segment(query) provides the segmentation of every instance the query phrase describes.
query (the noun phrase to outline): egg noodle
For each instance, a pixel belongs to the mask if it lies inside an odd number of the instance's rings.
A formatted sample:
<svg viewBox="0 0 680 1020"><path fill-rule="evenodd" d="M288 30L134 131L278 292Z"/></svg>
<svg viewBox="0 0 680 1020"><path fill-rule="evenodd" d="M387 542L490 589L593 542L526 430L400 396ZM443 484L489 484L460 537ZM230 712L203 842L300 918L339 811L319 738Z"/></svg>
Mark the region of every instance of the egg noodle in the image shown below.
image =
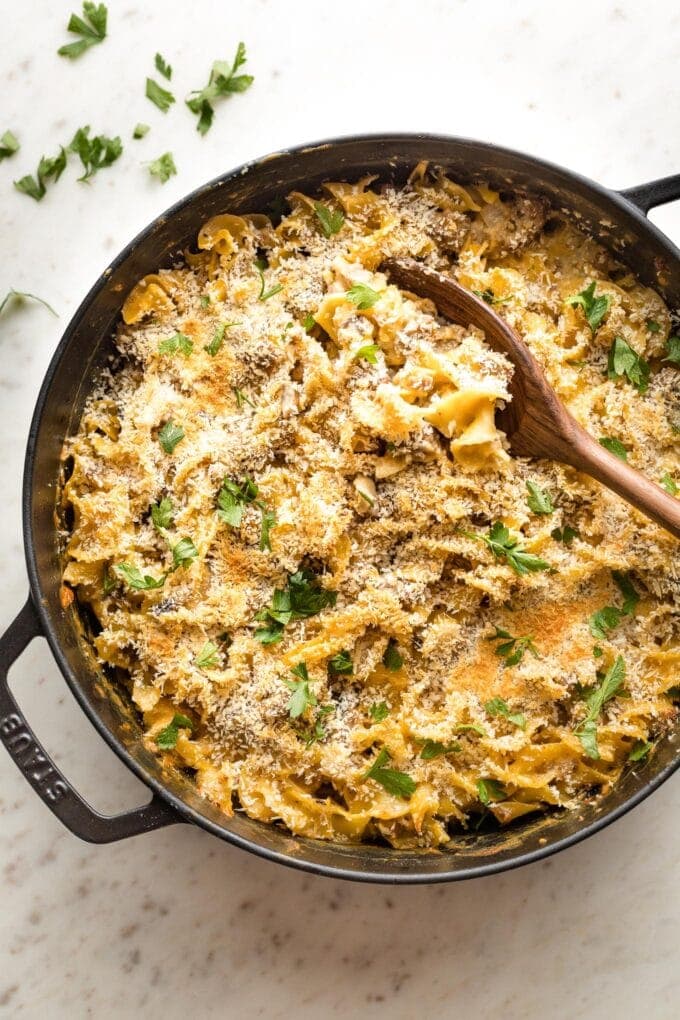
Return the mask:
<svg viewBox="0 0 680 1020"><path fill-rule="evenodd" d="M663 300L540 198L455 183L440 170L420 164L402 189L368 178L352 183L326 183L319 196L292 193L283 217L218 215L205 224L181 262L141 280L126 299L116 342L119 356L104 373L65 452L74 465L62 494L74 522L65 537L64 591L90 608L99 624L92 639L99 662L122 675L143 718L148 746L193 773L199 792L229 815L236 809L299 834L337 841L383 840L396 847L443 846L455 831L560 807L573 808L608 791L626 767L638 768L677 716L673 701L680 663L678 542L596 482L560 464L512 457L494 414L509 398L510 363L488 347L480 330L446 322L429 302L399 290L378 269L384 257L407 255L448 274L486 299L524 338L567 407L592 435L673 493L679 484L680 371L668 354L673 323Z"/></svg>

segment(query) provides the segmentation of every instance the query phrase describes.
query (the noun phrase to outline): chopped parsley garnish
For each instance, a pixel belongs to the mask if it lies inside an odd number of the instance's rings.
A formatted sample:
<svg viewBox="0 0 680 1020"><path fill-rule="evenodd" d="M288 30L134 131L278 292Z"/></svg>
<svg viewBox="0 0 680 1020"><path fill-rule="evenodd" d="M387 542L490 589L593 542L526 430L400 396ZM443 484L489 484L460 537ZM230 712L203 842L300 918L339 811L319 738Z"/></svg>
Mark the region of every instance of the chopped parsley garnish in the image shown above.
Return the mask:
<svg viewBox="0 0 680 1020"><path fill-rule="evenodd" d="M232 390L236 399L238 408L242 408L244 403L249 405L250 407L255 408L256 404L241 390L235 387L232 387Z"/></svg>
<svg viewBox="0 0 680 1020"><path fill-rule="evenodd" d="M382 295L364 283L356 283L346 292L346 296L351 302L355 304L358 310L367 310L373 307Z"/></svg>
<svg viewBox="0 0 680 1020"><path fill-rule="evenodd" d="M8 129L0 138L0 162L18 152L20 148L20 143L14 134Z"/></svg>
<svg viewBox="0 0 680 1020"><path fill-rule="evenodd" d="M625 462L627 462L628 456L628 450L620 440L614 437L601 437L598 441L606 450Z"/></svg>
<svg viewBox="0 0 680 1020"><path fill-rule="evenodd" d="M237 322L219 323L216 329L212 340L204 348L209 355L214 357L219 351L223 345L226 329L241 324ZM207 298L206 308L209 303L210 299ZM201 301L203 304L203 297Z"/></svg>
<svg viewBox="0 0 680 1020"><path fill-rule="evenodd" d="M596 282L592 281L588 287L581 292L566 299L566 303L574 307L581 306L592 333L594 334L600 326L611 305L611 297L605 294L595 297Z"/></svg>
<svg viewBox="0 0 680 1020"><path fill-rule="evenodd" d="M170 177L177 174L177 169L171 152L166 152L157 159L148 164L150 176L157 176L162 184L166 183Z"/></svg>
<svg viewBox="0 0 680 1020"><path fill-rule="evenodd" d="M410 799L416 789L416 782L407 774L398 770L385 767L387 762L391 760L391 754L388 748L383 747L370 768L364 775L364 780L369 778L380 784L392 795L405 799Z"/></svg>
<svg viewBox="0 0 680 1020"><path fill-rule="evenodd" d="M376 365L378 361L377 356L381 349L377 344L369 344L361 347L354 353L354 360L363 359L371 364Z"/></svg>
<svg viewBox="0 0 680 1020"><path fill-rule="evenodd" d="M154 79L147 77L146 84L145 95L151 101L163 112L167 112L172 104L176 101L172 93L161 86Z"/></svg>
<svg viewBox="0 0 680 1020"><path fill-rule="evenodd" d="M237 75L236 72L247 62L246 49L243 42L239 42L233 62L218 61L213 64L208 83L202 90L193 92L186 101L186 105L198 117L197 130L204 135L211 127L214 115L214 109L213 104L216 99L245 91L250 87L254 79L251 75Z"/></svg>
<svg viewBox="0 0 680 1020"><path fill-rule="evenodd" d="M191 562L198 557L198 552L191 538L185 537L180 540L176 545L172 547L173 569L175 570L181 567L187 569Z"/></svg>
<svg viewBox="0 0 680 1020"><path fill-rule="evenodd" d="M67 159L66 149L62 146L58 155L54 157L41 157L35 177L30 174L13 183L16 189L37 201L41 200L46 192L46 182L51 181L57 182L66 167Z"/></svg>
<svg viewBox="0 0 680 1020"><path fill-rule="evenodd" d="M152 505L151 510L152 521L155 528L159 531L163 531L171 527L174 519L174 510L171 500L167 497L163 497L158 504Z"/></svg>
<svg viewBox="0 0 680 1020"><path fill-rule="evenodd" d="M181 426L175 425L173 421L168 421L160 430L158 434L158 440L163 450L168 454L172 454L179 443L185 436L184 430Z"/></svg>
<svg viewBox="0 0 680 1020"><path fill-rule="evenodd" d="M140 122L136 124L136 125L133 131L133 140L139 140L144 138L150 129L150 126L144 123Z"/></svg>
<svg viewBox="0 0 680 1020"><path fill-rule="evenodd" d="M107 8L105 4L97 5L89 0L84 0L82 17L72 13L67 26L67 31L81 37L78 41L66 44L58 49L58 54L74 60L89 48L102 42L107 35Z"/></svg>
<svg viewBox="0 0 680 1020"><path fill-rule="evenodd" d="M526 486L529 493L527 500L527 504L530 510L539 515L547 515L552 514L555 510L550 494L543 490L537 485L531 481L527 481Z"/></svg>
<svg viewBox="0 0 680 1020"><path fill-rule="evenodd" d="M482 291L477 289L472 289L472 293L489 305L494 305L507 303L511 298L499 298L495 296L493 290L490 288L486 288Z"/></svg>
<svg viewBox="0 0 680 1020"><path fill-rule="evenodd" d="M379 723L385 720L389 714L390 710L386 702L382 700L382 702L372 704L369 709L369 713L372 719L375 723Z"/></svg>
<svg viewBox="0 0 680 1020"><path fill-rule="evenodd" d="M171 750L175 748L179 735L179 729L187 729L193 732L193 723L188 717L180 713L175 713L171 723L159 732L156 736L156 743L159 749L164 750Z"/></svg>
<svg viewBox="0 0 680 1020"><path fill-rule="evenodd" d="M270 509L258 498L259 488L253 480L246 476L239 483L225 478L217 498L218 516L222 521L233 527L240 527L244 509L248 504L253 504L261 511L261 529L259 547L261 551L267 550L271 551L270 531L276 524L276 516L274 511Z"/></svg>
<svg viewBox="0 0 680 1020"><path fill-rule="evenodd" d="M383 665L392 672L398 671L403 665L403 659L399 652L397 643L394 638L390 638L383 654L382 661Z"/></svg>
<svg viewBox="0 0 680 1020"><path fill-rule="evenodd" d="M310 680L305 662L300 662L290 671L299 679L293 680L283 678L286 685L292 694L287 707L291 719L301 717L308 707L317 706L317 698L310 688Z"/></svg>
<svg viewBox="0 0 680 1020"><path fill-rule="evenodd" d="M496 655L504 658L506 667L511 667L520 664L527 650L536 658L541 658L533 641L533 636L514 637L507 631L495 625L495 634L488 636L487 640L500 642L494 650Z"/></svg>
<svg viewBox="0 0 680 1020"><path fill-rule="evenodd" d="M606 606L592 614L589 619L589 627L591 635L599 640L606 640L611 632L619 625L623 618L634 614L640 597L633 585L628 574L618 571L612 571L612 577L623 597L623 603L621 607L611 606Z"/></svg>
<svg viewBox="0 0 680 1020"><path fill-rule="evenodd" d="M492 803L500 801L506 798L507 794L504 785L495 779L483 778L478 780L477 786L478 796L481 803L486 806Z"/></svg>
<svg viewBox="0 0 680 1020"><path fill-rule="evenodd" d="M195 659L195 665L199 668L215 668L219 663L219 650L216 644L209 640L206 641L201 650Z"/></svg>
<svg viewBox="0 0 680 1020"><path fill-rule="evenodd" d="M592 650L592 654L594 658L600 658L604 655L604 651L599 645L595 645Z"/></svg>
<svg viewBox="0 0 680 1020"><path fill-rule="evenodd" d="M41 298L33 294L16 290L11 288L0 303L0 315L3 311L11 302L16 301L21 302L27 300L34 301L42 305L54 315L58 317L56 311L45 301Z"/></svg>
<svg viewBox="0 0 680 1020"><path fill-rule="evenodd" d="M305 742L306 747L309 747L316 742L322 741L327 736L324 718L324 716L334 711L334 705L326 705L324 706L318 706L316 716L311 726L305 730L301 730L299 734Z"/></svg>
<svg viewBox="0 0 680 1020"><path fill-rule="evenodd" d="M623 658L620 654L601 680L600 684L589 693L586 698L587 713L585 718L576 728L575 732L586 754L591 758L596 759L600 758L597 740L597 720L605 704L618 694L625 680L625 663Z"/></svg>
<svg viewBox="0 0 680 1020"><path fill-rule="evenodd" d="M480 736L485 737L487 734L484 728L478 725L472 724L459 724L454 727L454 731L455 733L470 731L475 733Z"/></svg>
<svg viewBox="0 0 680 1020"><path fill-rule="evenodd" d="M160 53L156 53L155 58L155 66L157 71L167 80L171 80L172 76L172 68L164 59Z"/></svg>
<svg viewBox="0 0 680 1020"><path fill-rule="evenodd" d="M292 621L310 617L319 613L325 608L334 606L337 599L337 592L322 587L318 578L311 570L303 569L289 576L286 589L276 589L273 594L271 606L261 609L256 615L255 620L267 624L255 630L254 637L264 644L272 644L281 640L285 626Z"/></svg>
<svg viewBox="0 0 680 1020"><path fill-rule="evenodd" d="M116 577L110 573L108 567L105 567L103 576L102 591L105 596L109 595L114 589L116 587L117 581Z"/></svg>
<svg viewBox="0 0 680 1020"><path fill-rule="evenodd" d="M150 590L162 588L166 579L165 573L159 579L147 574L142 574L139 568L128 563L124 562L116 565L115 569L119 571L128 586L134 590Z"/></svg>
<svg viewBox="0 0 680 1020"><path fill-rule="evenodd" d="M275 511L270 509L266 509L260 504L261 514L261 525L259 545L260 551L272 551L270 535L271 530L276 526L277 522Z"/></svg>
<svg viewBox="0 0 680 1020"><path fill-rule="evenodd" d="M667 493L671 495L677 495L680 490L678 486L670 474L667 472L661 477L660 483ZM1 312L1 305L0 310Z"/></svg>
<svg viewBox="0 0 680 1020"><path fill-rule="evenodd" d="M83 182L89 180L98 170L111 166L121 155L123 148L120 137L109 138L103 135L89 137L90 127L88 125L77 130L68 148L79 156L84 169L84 175L77 179Z"/></svg>
<svg viewBox="0 0 680 1020"><path fill-rule="evenodd" d="M332 210L327 206L318 201L314 203L314 210L322 231L326 238L338 233L342 227L345 219L344 214L341 210Z"/></svg>
<svg viewBox="0 0 680 1020"><path fill-rule="evenodd" d="M447 754L460 751L462 746L456 741L446 745L440 742L428 739L424 741L420 754L421 759L428 761Z"/></svg>
<svg viewBox="0 0 680 1020"><path fill-rule="evenodd" d="M652 742L640 740L637 740L633 746L628 756L628 761L633 762L637 762L645 759L654 746Z"/></svg>
<svg viewBox="0 0 680 1020"><path fill-rule="evenodd" d="M567 546L571 545L573 541L579 534L577 530L566 524L563 528L556 528L551 531L551 536L556 542L561 542Z"/></svg>
<svg viewBox="0 0 680 1020"><path fill-rule="evenodd" d="M308 333L313 329L316 324L316 321L313 315L311 313L306 315L302 323L304 330Z"/></svg>
<svg viewBox="0 0 680 1020"><path fill-rule="evenodd" d="M331 675L353 675L353 662L349 651L343 649L331 658L328 663L328 670Z"/></svg>
<svg viewBox="0 0 680 1020"><path fill-rule="evenodd" d="M660 324L654 320L650 319L646 319L646 326L648 331L655 334L660 332L661 328Z"/></svg>
<svg viewBox="0 0 680 1020"><path fill-rule="evenodd" d="M486 702L485 707L486 713L492 717L502 716L522 730L526 729L526 717L521 713L513 713L504 699L500 697L496 697Z"/></svg>
<svg viewBox="0 0 680 1020"><path fill-rule="evenodd" d="M187 336L181 333L176 333L172 336L164 339L159 342L158 351L160 355L174 354L179 352L186 356L190 355L193 350L193 340Z"/></svg>
<svg viewBox="0 0 680 1020"><path fill-rule="evenodd" d="M551 569L551 565L544 560L517 547L520 539L512 537L509 530L500 522L495 522L491 528L488 535L480 535L470 532L463 532L467 537L484 542L493 553L496 559L504 560L516 574L522 576L530 573Z"/></svg>
<svg viewBox="0 0 680 1020"><path fill-rule="evenodd" d="M675 364L680 365L680 336L674 336L669 337L666 345L667 357L662 360Z"/></svg>
<svg viewBox="0 0 680 1020"><path fill-rule="evenodd" d="M614 340L608 356L608 379L625 378L637 389L640 394L644 394L648 389L650 373L650 367L646 360L640 355L621 337L617 336Z"/></svg>
<svg viewBox="0 0 680 1020"><path fill-rule="evenodd" d="M265 288L266 284L265 280L264 271L266 264L263 260L257 259L254 264L260 278L260 289L257 300L261 302L266 301L276 294L282 291L284 287L280 284L277 284L267 290Z"/></svg>
<svg viewBox="0 0 680 1020"><path fill-rule="evenodd" d="M201 308L205 309L209 307L211 303L211 297L207 294L203 294L200 299L200 304Z"/></svg>

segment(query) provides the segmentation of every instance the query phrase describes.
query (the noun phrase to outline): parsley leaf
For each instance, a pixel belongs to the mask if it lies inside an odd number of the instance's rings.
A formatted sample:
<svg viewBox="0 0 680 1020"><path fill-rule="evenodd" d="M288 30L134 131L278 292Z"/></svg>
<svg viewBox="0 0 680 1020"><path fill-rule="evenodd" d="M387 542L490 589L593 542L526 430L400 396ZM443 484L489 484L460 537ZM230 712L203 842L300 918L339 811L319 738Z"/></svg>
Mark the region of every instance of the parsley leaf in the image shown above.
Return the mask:
<svg viewBox="0 0 680 1020"><path fill-rule="evenodd" d="M370 778L384 787L392 795L408 800L416 790L416 782L407 774L395 769L385 767L386 763L392 758L388 748L383 747L370 768L364 775L364 780Z"/></svg>
<svg viewBox="0 0 680 1020"><path fill-rule="evenodd" d="M526 717L521 713L513 713L504 699L500 697L496 697L486 702L485 707L486 712L493 717L502 716L522 730L526 730Z"/></svg>
<svg viewBox="0 0 680 1020"><path fill-rule="evenodd" d="M115 569L119 571L128 586L134 590L150 590L162 588L165 582L166 577L165 573L157 579L150 575L143 574L136 566L124 562L116 565Z"/></svg>
<svg viewBox="0 0 680 1020"><path fill-rule="evenodd" d="M611 298L608 294L595 297L596 282L592 281L588 287L581 292L566 299L566 303L574 307L578 306L582 307L587 321L593 335L600 326L611 305Z"/></svg>
<svg viewBox="0 0 680 1020"><path fill-rule="evenodd" d="M193 722L186 716L176 712L171 723L159 732L156 736L156 743L159 749L164 750L171 750L175 748L179 734L179 729L187 729L193 732Z"/></svg>
<svg viewBox="0 0 680 1020"><path fill-rule="evenodd" d="M181 333L177 333L172 336L164 339L159 342L158 351L160 355L173 354L180 352L186 356L190 355L193 350L193 340Z"/></svg>
<svg viewBox="0 0 680 1020"><path fill-rule="evenodd" d="M165 89L154 80L147 76L145 95L151 101L163 112L167 112L172 104L176 101L172 93Z"/></svg>
<svg viewBox="0 0 680 1020"><path fill-rule="evenodd" d="M390 671L395 672L399 670L403 665L403 659L399 652L397 643L394 638L390 638L382 657L382 662Z"/></svg>
<svg viewBox="0 0 680 1020"><path fill-rule="evenodd" d="M424 742L420 755L421 759L428 761L440 756L446 755L450 753L461 751L461 745L455 741L446 745L440 742L427 739Z"/></svg>
<svg viewBox="0 0 680 1020"><path fill-rule="evenodd" d="M345 218L342 210L332 210L327 206L318 201L314 203L314 210L322 231L326 238L329 238L340 231L344 223Z"/></svg>
<svg viewBox="0 0 680 1020"><path fill-rule="evenodd" d="M242 408L244 403L249 405L250 407L255 408L256 404L241 390L235 387L232 387L233 392L236 399L238 408Z"/></svg>
<svg viewBox="0 0 680 1020"><path fill-rule="evenodd" d="M661 477L660 483L667 493L671 495L677 495L680 490L678 486L670 474L667 472ZM0 306L0 312L2 307Z"/></svg>
<svg viewBox="0 0 680 1020"><path fill-rule="evenodd" d="M313 329L316 324L316 321L311 313L308 313L305 317L302 323L305 332L309 333L311 329Z"/></svg>
<svg viewBox="0 0 680 1020"><path fill-rule="evenodd" d="M622 656L618 655L616 659L603 678L599 686L589 693L586 699L587 713L585 719L576 727L575 731L587 755L591 758L595 759L599 758L599 751L597 743L597 720L604 705L618 694L625 680L625 662Z"/></svg>
<svg viewBox="0 0 680 1020"><path fill-rule="evenodd" d="M479 725L469 724L459 724L454 727L454 733L470 731L484 737L487 735L485 729Z"/></svg>
<svg viewBox="0 0 680 1020"><path fill-rule="evenodd" d="M41 200L46 192L46 181L52 181L57 182L66 167L67 159L66 149L62 146L58 155L54 157L41 157L35 177L28 175L13 183L16 189L37 201Z"/></svg>
<svg viewBox="0 0 680 1020"><path fill-rule="evenodd" d="M664 361L680 365L680 336L670 336L667 341L666 348L668 355L667 357L663 359Z"/></svg>
<svg viewBox="0 0 680 1020"><path fill-rule="evenodd" d="M233 326L241 324L237 322L227 322L225 323L220 323L216 329L212 340L204 348L209 355L213 357L217 354L222 347L226 330Z"/></svg>
<svg viewBox="0 0 680 1020"><path fill-rule="evenodd" d="M171 420L164 425L160 430L158 434L158 440L163 450L168 454L172 454L179 443L185 436L183 428L177 425Z"/></svg>
<svg viewBox="0 0 680 1020"><path fill-rule="evenodd" d="M527 504L534 513L541 515L547 515L552 514L555 510L550 494L543 490L531 481L527 481L526 486L529 493L527 500Z"/></svg>
<svg viewBox="0 0 680 1020"><path fill-rule="evenodd" d="M233 62L218 61L213 64L208 83L202 90L193 92L186 103L191 112L198 116L197 129L201 134L205 134L211 127L214 115L214 109L213 104L216 99L236 93L245 92L252 84L254 80L253 76L244 74L238 76L236 72L247 62L246 51L244 42L239 42Z"/></svg>
<svg viewBox="0 0 680 1020"><path fill-rule="evenodd" d="M328 670L331 675L353 675L353 662L349 651L343 649L331 658L328 663Z"/></svg>
<svg viewBox="0 0 680 1020"><path fill-rule="evenodd" d="M284 628L289 622L319 614L324 608L335 605L337 598L337 592L322 587L319 580L312 571L304 569L289 576L286 589L276 589L273 594L271 606L261 609L256 615L255 619L268 625L255 630L254 637L264 644L272 644L281 640Z"/></svg>
<svg viewBox="0 0 680 1020"><path fill-rule="evenodd" d="M356 283L346 292L346 296L351 302L355 304L358 310L367 310L373 307L382 295L364 283Z"/></svg>
<svg viewBox="0 0 680 1020"><path fill-rule="evenodd" d="M287 707L291 719L301 717L308 707L317 706L317 698L310 689L310 680L305 662L299 662L291 671L299 680L291 680L284 678L284 682L292 694Z"/></svg>
<svg viewBox="0 0 680 1020"><path fill-rule="evenodd" d="M495 558L505 560L515 573L521 576L531 573L551 569L550 564L544 560L517 547L519 539L511 537L509 530L500 522L495 522L486 536L468 532L463 532L467 537L484 542L494 554Z"/></svg>
<svg viewBox="0 0 680 1020"><path fill-rule="evenodd" d="M505 799L507 795L504 785L500 782L496 780L487 778L480 778L477 783L478 797L482 804L486 806L492 803Z"/></svg>
<svg viewBox="0 0 680 1020"><path fill-rule="evenodd" d="M20 148L20 143L14 134L8 129L0 138L0 162L16 153Z"/></svg>
<svg viewBox="0 0 680 1020"><path fill-rule="evenodd" d="M633 746L628 756L628 761L633 762L637 762L645 759L654 746L652 742L647 741L637 740Z"/></svg>
<svg viewBox="0 0 680 1020"><path fill-rule="evenodd" d="M654 320L650 319L646 319L646 326L648 331L655 334L660 332L661 328L660 324Z"/></svg>
<svg viewBox="0 0 680 1020"><path fill-rule="evenodd" d="M150 129L149 125L140 122L136 124L136 125L133 131L133 139L138 140L142 139L147 134Z"/></svg>
<svg viewBox="0 0 680 1020"><path fill-rule="evenodd" d="M72 13L67 26L67 31L81 37L78 41L64 45L58 50L58 54L74 60L89 48L103 41L107 33L107 7L103 4L97 5L86 0L83 4L83 14L82 18Z"/></svg>
<svg viewBox="0 0 680 1020"><path fill-rule="evenodd" d="M206 641L198 655L194 660L195 664L198 668L215 668L219 663L219 650L216 644L209 640Z"/></svg>
<svg viewBox="0 0 680 1020"><path fill-rule="evenodd" d="M156 53L155 58L155 66L157 71L169 81L172 77L172 68L164 59L160 53Z"/></svg>
<svg viewBox="0 0 680 1020"><path fill-rule="evenodd" d="M283 286L281 284L277 284L268 290L265 290L265 281L264 270L267 266L262 260L258 259L255 263L255 267L260 277L260 289L257 300L262 303L283 290Z"/></svg>
<svg viewBox="0 0 680 1020"><path fill-rule="evenodd" d="M606 606L592 614L589 619L589 627L591 635L599 640L606 640L612 630L616 628L624 617L634 614L640 597L629 578L628 574L613 570L612 577L624 599L623 604L620 608L615 606Z"/></svg>
<svg viewBox="0 0 680 1020"><path fill-rule="evenodd" d="M173 558L173 571L182 567L186 570L191 562L198 557L198 552L191 538L185 537L171 549Z"/></svg>
<svg viewBox="0 0 680 1020"><path fill-rule="evenodd" d="M158 531L162 531L168 528L172 525L174 517L174 512L171 500L167 497L163 497L158 504L152 505L151 510L152 521L154 526Z"/></svg>
<svg viewBox="0 0 680 1020"><path fill-rule="evenodd" d="M275 511L270 509L266 509L260 504L261 514L261 525L259 545L260 551L272 551L270 535L271 530L276 526L277 522Z"/></svg>
<svg viewBox="0 0 680 1020"><path fill-rule="evenodd" d="M249 476L245 476L240 483L225 478L217 497L218 515L219 519L233 527L240 527L244 509L246 505L256 502L259 491L258 487Z"/></svg>
<svg viewBox="0 0 680 1020"><path fill-rule="evenodd" d="M628 457L628 453L627 449L621 441L614 437L601 437L598 441L604 448L624 462L627 462Z"/></svg>
<svg viewBox="0 0 680 1020"><path fill-rule="evenodd" d="M354 353L354 359L364 359L369 363L375 365L378 363L377 355L381 349L377 344L369 344L361 347Z"/></svg>
<svg viewBox="0 0 680 1020"><path fill-rule="evenodd" d="M369 709L369 713L373 721L377 723L384 721L389 714L390 710L386 702L382 700L382 702L372 704Z"/></svg>
<svg viewBox="0 0 680 1020"><path fill-rule="evenodd" d="M508 297L504 298L497 298L491 288L485 288L483 291L472 288L472 293L489 305L494 305L507 303L510 299Z"/></svg>
<svg viewBox="0 0 680 1020"><path fill-rule="evenodd" d="M148 164L150 175L158 177L162 184L166 183L170 177L177 174L177 169L171 152L166 152L157 159Z"/></svg>
<svg viewBox="0 0 680 1020"><path fill-rule="evenodd" d="M578 537L578 531L570 526L566 525L562 528L556 528L551 531L551 536L555 541L564 543L566 546L570 546L575 538Z"/></svg>
<svg viewBox="0 0 680 1020"><path fill-rule="evenodd" d="M111 138L101 135L89 138L90 127L88 125L77 130L68 148L79 156L85 172L78 180L83 182L89 180L98 170L111 166L121 155L123 148L120 137Z"/></svg>
<svg viewBox="0 0 680 1020"><path fill-rule="evenodd" d="M650 373L650 367L646 360L640 355L622 338L620 336L615 337L608 356L608 379L614 379L624 377L637 389L640 394L644 394L648 388Z"/></svg>
<svg viewBox="0 0 680 1020"><path fill-rule="evenodd" d="M41 298L33 294L26 292L18 291L11 287L0 304L0 315L3 311L11 302L16 301L21 302L27 300L32 300L42 305L56 317L58 316L55 310L45 301Z"/></svg>

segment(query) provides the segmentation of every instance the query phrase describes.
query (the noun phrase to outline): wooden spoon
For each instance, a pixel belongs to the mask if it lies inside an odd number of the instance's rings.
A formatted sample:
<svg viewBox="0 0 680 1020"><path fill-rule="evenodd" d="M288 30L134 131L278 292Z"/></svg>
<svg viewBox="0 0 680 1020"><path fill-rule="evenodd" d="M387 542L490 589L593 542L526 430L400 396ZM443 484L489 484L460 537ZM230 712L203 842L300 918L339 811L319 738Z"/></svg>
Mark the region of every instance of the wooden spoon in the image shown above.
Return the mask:
<svg viewBox="0 0 680 1020"><path fill-rule="evenodd" d="M588 434L567 410L549 384L541 368L522 339L489 305L453 280L411 259L387 259L380 268L402 289L431 300L443 315L462 325L473 324L483 330L490 346L506 355L515 368L509 385L512 401L498 415L498 424L507 437L513 454L525 457L549 458L566 464L595 478L675 536L680 539L680 502L653 482L608 451Z"/></svg>

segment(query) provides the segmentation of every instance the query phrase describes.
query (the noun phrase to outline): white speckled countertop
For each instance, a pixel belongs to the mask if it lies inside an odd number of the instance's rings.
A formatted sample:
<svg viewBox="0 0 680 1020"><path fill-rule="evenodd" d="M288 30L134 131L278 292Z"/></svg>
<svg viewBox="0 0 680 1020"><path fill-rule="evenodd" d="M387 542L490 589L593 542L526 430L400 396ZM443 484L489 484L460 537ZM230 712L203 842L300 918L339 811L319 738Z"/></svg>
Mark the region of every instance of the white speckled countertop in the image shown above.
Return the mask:
<svg viewBox="0 0 680 1020"><path fill-rule="evenodd" d="M72 64L56 56L74 1L27 0L3 6L0 66L0 133L11 127L23 143L19 155L0 164L0 298L10 286L39 293L59 310L59 320L34 305L0 318L0 395L5 436L0 451L3 547L0 628L7 626L27 594L20 525L20 483L25 440L38 386L62 330L95 277L133 234L177 198L232 165L287 145L333 135L380 130L429 130L493 140L564 163L611 186L627 186L680 170L678 63L680 56L680 11L673 1L590 2L385 0L337 5L302 2L194 0L193 4L110 0L110 38ZM596 837L550 860L498 877L451 886L399 888L358 886L311 877L260 861L188 826L176 826L116 845L91 847L67 833L34 794L0 749L0 1016L37 1018L204 1017L389 1017L440 1016L607 1020L613 1016L666 1020L678 1015L680 782L673 780L635 811ZM31 723L76 787L100 809L111 813L144 802L145 790L110 752L75 705L43 641L36 641L12 671L13 687ZM176 67L172 86L179 99L204 83L213 59L230 57L238 39L246 40L255 86L219 108L212 131L202 140L182 102L164 116L143 97L157 49ZM86 122L98 132L123 135L126 150L115 167L82 186L71 169L38 205L10 186ZM180 173L162 188L140 164L170 149ZM665 232L680 239L679 203L652 215ZM129 140L137 120L152 125L143 142Z"/></svg>

